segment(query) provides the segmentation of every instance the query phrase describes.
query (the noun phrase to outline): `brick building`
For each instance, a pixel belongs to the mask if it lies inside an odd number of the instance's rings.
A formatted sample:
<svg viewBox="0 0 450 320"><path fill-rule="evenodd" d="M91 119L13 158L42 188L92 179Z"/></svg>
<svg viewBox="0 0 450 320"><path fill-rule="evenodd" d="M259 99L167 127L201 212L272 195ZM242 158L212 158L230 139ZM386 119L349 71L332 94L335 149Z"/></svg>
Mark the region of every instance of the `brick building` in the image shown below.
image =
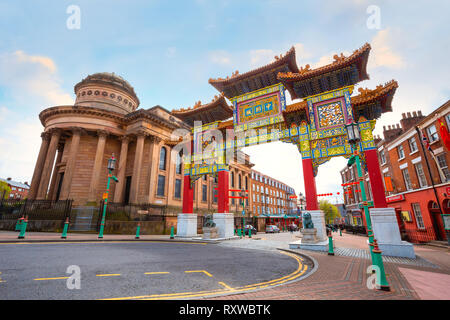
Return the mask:
<svg viewBox="0 0 450 320"><path fill-rule="evenodd" d="M21 200L27 198L29 189L30 187L26 181L25 183L14 181L10 178L4 179L0 178L0 180L6 182L11 189L11 191L8 196L9 199ZM3 199L3 195L0 195L0 199Z"/></svg>
<svg viewBox="0 0 450 320"><path fill-rule="evenodd" d="M380 167L383 175L387 202L389 206L395 208L399 227L408 240L415 242L446 239L441 213L450 214L450 172L448 166L450 162L450 156L440 136L437 120L441 119L445 124L447 132L450 127L450 101L447 102L427 116L422 115L421 111L403 114L399 124L383 128L383 139L379 139L377 145ZM357 186L352 186L352 193L347 193L345 197L347 208L352 207L351 214L355 217L354 222L360 225L365 224L364 215L357 212L362 200ZM343 182L355 181L356 171L352 168L347 168L341 171ZM432 154L427 148L425 143L422 148L422 134L428 140ZM372 197L369 184L368 186L368 199ZM366 173L365 180L367 183L369 179Z"/></svg>

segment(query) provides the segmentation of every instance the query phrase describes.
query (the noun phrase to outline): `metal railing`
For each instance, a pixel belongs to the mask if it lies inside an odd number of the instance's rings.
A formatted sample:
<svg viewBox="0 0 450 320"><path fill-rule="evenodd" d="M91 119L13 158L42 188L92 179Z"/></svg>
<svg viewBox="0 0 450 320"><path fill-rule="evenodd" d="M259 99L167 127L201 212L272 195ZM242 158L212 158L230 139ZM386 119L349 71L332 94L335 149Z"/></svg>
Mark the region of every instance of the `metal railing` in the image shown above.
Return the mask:
<svg viewBox="0 0 450 320"><path fill-rule="evenodd" d="M402 240L407 241L413 243L424 243L436 240L437 238L436 233L433 227L427 227L423 229L402 229L401 232Z"/></svg>
<svg viewBox="0 0 450 320"><path fill-rule="evenodd" d="M15 220L27 215L29 220L64 220L70 216L73 200L61 200L57 201L45 200L11 200L9 199L0 201L0 220Z"/></svg>

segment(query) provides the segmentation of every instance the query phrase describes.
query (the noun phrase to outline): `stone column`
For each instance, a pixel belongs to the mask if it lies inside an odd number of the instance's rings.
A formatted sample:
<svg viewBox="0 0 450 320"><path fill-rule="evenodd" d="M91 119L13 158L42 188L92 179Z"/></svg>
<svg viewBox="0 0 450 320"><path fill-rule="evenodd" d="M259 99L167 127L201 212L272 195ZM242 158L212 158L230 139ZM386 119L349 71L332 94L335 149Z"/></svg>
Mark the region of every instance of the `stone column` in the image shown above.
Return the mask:
<svg viewBox="0 0 450 320"><path fill-rule="evenodd" d="M51 174L59 141L61 133L61 129L53 129L49 132L51 133L51 138L43 168L41 179L37 195L37 199L46 199Z"/></svg>
<svg viewBox="0 0 450 320"><path fill-rule="evenodd" d="M116 202L122 202L123 200L123 194L125 183L125 175L127 160L128 147L130 139L130 137L128 136L124 136L119 139L122 141L118 167L117 174L118 181L116 185L114 196L113 200Z"/></svg>
<svg viewBox="0 0 450 320"><path fill-rule="evenodd" d="M42 141L40 149L32 178L30 189L28 196L29 199L35 199L37 195L40 182L43 168L50 140L50 134L44 131L41 135Z"/></svg>
<svg viewBox="0 0 450 320"><path fill-rule="evenodd" d="M158 137L154 136L149 136L150 143L150 147L149 158L150 158L148 170L148 185L146 189L147 198L147 202L152 203L154 202L156 193L157 183L157 178L159 167L159 154L158 152L162 139Z"/></svg>
<svg viewBox="0 0 450 320"><path fill-rule="evenodd" d="M58 153L54 167L51 179L49 192L48 195L48 199L53 200L55 200L56 194L56 186L58 174L59 167L58 165L61 161L63 153L64 145L65 144L60 144L58 147Z"/></svg>
<svg viewBox="0 0 450 320"><path fill-rule="evenodd" d="M96 152L92 174L91 179L89 191L88 202L94 202L97 200L98 186L101 174L103 159L106 140L108 132L103 130L97 130L98 138L98 142Z"/></svg>
<svg viewBox="0 0 450 320"><path fill-rule="evenodd" d="M63 182L60 194L60 199L63 200L68 199L70 195L72 179L74 173L76 162L76 158L78 151L80 139L82 132L82 128L71 128L73 134L67 161L64 175Z"/></svg>
<svg viewBox="0 0 450 320"><path fill-rule="evenodd" d="M137 139L135 155L132 178L131 182L130 195L130 203L133 204L137 203L138 198L139 186L140 175L142 166L142 162L143 150L145 138L147 134L141 131L137 133Z"/></svg>

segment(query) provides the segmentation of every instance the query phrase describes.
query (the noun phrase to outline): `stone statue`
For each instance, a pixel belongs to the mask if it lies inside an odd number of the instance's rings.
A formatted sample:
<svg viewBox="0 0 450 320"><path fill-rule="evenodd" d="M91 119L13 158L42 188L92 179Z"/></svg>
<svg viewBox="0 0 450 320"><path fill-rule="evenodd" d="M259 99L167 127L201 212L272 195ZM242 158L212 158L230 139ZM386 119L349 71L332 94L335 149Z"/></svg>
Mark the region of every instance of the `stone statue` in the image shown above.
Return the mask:
<svg viewBox="0 0 450 320"><path fill-rule="evenodd" d="M306 212L303 216L303 228L306 229L313 229L314 227L314 225L312 221L310 213Z"/></svg>
<svg viewBox="0 0 450 320"><path fill-rule="evenodd" d="M204 222L203 227L209 228L213 228L217 226L216 225L214 221L213 220L213 216L211 215L206 215L205 218Z"/></svg>

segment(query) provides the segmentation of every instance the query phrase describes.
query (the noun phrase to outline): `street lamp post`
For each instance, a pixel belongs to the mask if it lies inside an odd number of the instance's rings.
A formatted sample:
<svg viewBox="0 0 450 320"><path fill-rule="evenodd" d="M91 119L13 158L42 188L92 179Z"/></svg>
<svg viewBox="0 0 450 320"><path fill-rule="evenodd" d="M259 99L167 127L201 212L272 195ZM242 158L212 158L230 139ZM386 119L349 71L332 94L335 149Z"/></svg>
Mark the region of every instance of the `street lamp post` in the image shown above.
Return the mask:
<svg viewBox="0 0 450 320"><path fill-rule="evenodd" d="M360 141L360 136L359 129L357 124L353 122L346 124L347 134L348 140L352 147L353 155L347 164L350 168L353 163L356 163L359 185L360 183L361 194L363 202L363 206L366 219L367 228L369 239L369 249L371 256L372 264L378 266L381 273L381 279L386 279L385 273L382 259L377 259L373 251L374 245L374 236L372 228L370 213L368 208L368 204L362 171L361 166L358 148L358 144ZM389 287L386 282L381 285L384 290Z"/></svg>
<svg viewBox="0 0 450 320"><path fill-rule="evenodd" d="M104 229L105 223L106 211L108 199L110 185L110 181L111 177L115 182L118 182L118 180L114 175L113 177L112 172L115 168L115 164L116 160L113 153L111 157L108 161L108 165L107 166L109 173L108 175L107 186L106 192L104 194L103 199L104 197L104 202L102 218L101 223L100 230L98 238L101 239L103 238Z"/></svg>

